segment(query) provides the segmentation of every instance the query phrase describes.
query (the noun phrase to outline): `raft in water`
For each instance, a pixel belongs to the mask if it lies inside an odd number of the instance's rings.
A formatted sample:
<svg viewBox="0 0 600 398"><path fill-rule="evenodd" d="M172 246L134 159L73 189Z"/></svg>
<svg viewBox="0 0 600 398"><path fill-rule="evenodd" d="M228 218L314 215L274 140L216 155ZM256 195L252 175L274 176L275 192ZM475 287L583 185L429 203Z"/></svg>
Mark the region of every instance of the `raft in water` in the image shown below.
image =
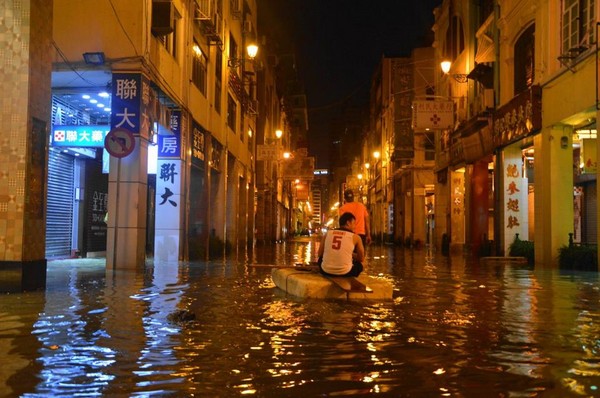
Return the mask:
<svg viewBox="0 0 600 398"><path fill-rule="evenodd" d="M393 297L393 287L391 282L385 279L374 277L364 274L360 275L357 279L364 284L371 288L371 292L362 293L354 292L347 292L331 280L318 273L290 268L274 268L272 271L272 279L276 286L287 293L297 297L302 297L322 299L346 299L359 300L363 299L372 300L391 300Z"/></svg>

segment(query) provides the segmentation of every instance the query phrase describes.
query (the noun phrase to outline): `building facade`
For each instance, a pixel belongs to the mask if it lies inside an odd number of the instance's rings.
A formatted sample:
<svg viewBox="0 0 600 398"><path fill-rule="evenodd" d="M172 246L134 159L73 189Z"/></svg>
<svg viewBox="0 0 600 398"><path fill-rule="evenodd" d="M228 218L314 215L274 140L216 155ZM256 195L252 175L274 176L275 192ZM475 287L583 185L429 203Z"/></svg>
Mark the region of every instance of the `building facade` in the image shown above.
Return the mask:
<svg viewBox="0 0 600 398"><path fill-rule="evenodd" d="M504 1L463 2L446 0L435 12L436 55L439 61L450 60L450 70L439 75L438 86L443 96L454 101L455 126L441 130L436 145L436 206L438 243L442 233L457 250L465 248L476 255L497 254L508 255L511 243L517 238L534 242L536 264L556 266L559 248L570 244L597 244L598 219L597 212L596 173L596 118L598 106L597 37L598 4L592 1L563 1L547 3Z"/></svg>
<svg viewBox="0 0 600 398"><path fill-rule="evenodd" d="M411 116L414 100L433 101L435 84L434 65L435 60L434 51L431 47L413 49L410 57L383 57L372 78L370 104L369 126L359 164L353 176L359 174L364 178L365 196L371 215L372 232L373 238L383 242L394 242L401 245L421 245L432 243L435 223L434 204L434 173L435 137L432 129L415 127Z"/></svg>
<svg viewBox="0 0 600 398"><path fill-rule="evenodd" d="M205 259L253 245L257 229L257 175L272 188L272 202L259 203L264 209L276 201L279 231L272 235L284 237L285 227L291 227L292 187L283 183L280 159L258 169L256 141L265 142L282 128L284 147L291 150L305 142L307 125L306 101L301 90L283 86L292 79L290 71L282 78L268 51L256 54L256 44L262 41L258 34L258 8L255 0L184 0L71 4L60 0L52 2L28 1L7 10L16 22L13 37L6 36L5 48L11 48L23 38L29 40L18 45L30 51L3 55L18 67L11 76L7 68L3 85L17 106L10 117L15 143L3 146L3 163L15 163L15 169L8 167L2 210L2 278L20 288L44 287L46 258L82 256L106 256L108 269L140 267L148 257L163 261ZM18 93L13 82L28 82L29 91ZM20 153L18 163L10 159Z"/></svg>

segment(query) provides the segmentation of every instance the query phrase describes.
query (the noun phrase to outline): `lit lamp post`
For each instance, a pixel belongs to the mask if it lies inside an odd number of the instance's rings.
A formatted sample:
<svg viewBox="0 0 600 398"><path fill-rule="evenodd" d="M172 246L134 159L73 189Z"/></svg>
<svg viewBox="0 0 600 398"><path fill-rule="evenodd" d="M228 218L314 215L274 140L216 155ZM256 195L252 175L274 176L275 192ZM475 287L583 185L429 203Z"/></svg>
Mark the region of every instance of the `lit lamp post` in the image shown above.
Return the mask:
<svg viewBox="0 0 600 398"><path fill-rule="evenodd" d="M450 74L451 67L452 65L451 61L447 60L443 60L440 64L441 69L444 74L449 76L459 83L467 83L468 79L467 75L465 74Z"/></svg>
<svg viewBox="0 0 600 398"><path fill-rule="evenodd" d="M379 166L379 174L381 186L381 200L379 208L379 212L381 213L379 218L380 222L381 243L385 242L384 241L384 235L385 213L385 201L386 199L384 195L383 189L385 183L383 173L383 165L382 162ZM379 162L382 154L378 151L374 151L372 155L375 160L375 173L377 173L377 166ZM377 204L377 182L375 182L375 201ZM374 175L375 179L377 178L377 175Z"/></svg>

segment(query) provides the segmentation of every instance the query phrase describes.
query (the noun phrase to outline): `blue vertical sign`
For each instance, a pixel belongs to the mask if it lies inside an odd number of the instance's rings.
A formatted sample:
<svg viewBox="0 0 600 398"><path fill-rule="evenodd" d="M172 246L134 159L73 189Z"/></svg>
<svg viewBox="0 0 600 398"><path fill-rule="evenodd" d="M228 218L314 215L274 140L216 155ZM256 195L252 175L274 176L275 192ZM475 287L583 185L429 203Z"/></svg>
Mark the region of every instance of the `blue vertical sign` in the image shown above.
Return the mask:
<svg viewBox="0 0 600 398"><path fill-rule="evenodd" d="M181 136L180 131L181 115L181 111L174 111L171 113L170 126L170 133L164 134L159 134L158 139L158 158L176 159L180 159L181 149Z"/></svg>
<svg viewBox="0 0 600 398"><path fill-rule="evenodd" d="M111 129L122 128L130 131L135 134L139 134L141 126L140 119L142 89L142 75L139 73L114 73L112 77L112 92L111 115Z"/></svg>

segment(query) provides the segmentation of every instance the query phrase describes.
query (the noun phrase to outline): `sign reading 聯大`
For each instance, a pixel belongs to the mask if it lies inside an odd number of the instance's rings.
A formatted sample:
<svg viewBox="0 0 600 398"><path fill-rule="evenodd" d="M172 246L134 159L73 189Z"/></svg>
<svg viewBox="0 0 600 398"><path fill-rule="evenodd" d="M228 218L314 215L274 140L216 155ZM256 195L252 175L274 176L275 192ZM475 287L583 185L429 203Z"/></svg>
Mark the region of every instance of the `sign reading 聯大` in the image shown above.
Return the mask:
<svg viewBox="0 0 600 398"><path fill-rule="evenodd" d="M125 129L135 134L141 134L140 114L141 112L141 100L143 92L142 81L142 75L139 73L114 73L112 79L111 128L115 129L120 128Z"/></svg>
<svg viewBox="0 0 600 398"><path fill-rule="evenodd" d="M106 125L90 125L72 126L56 125L52 127L51 146L56 147L75 147L102 148L104 145L104 141L106 136L110 130L110 126Z"/></svg>

